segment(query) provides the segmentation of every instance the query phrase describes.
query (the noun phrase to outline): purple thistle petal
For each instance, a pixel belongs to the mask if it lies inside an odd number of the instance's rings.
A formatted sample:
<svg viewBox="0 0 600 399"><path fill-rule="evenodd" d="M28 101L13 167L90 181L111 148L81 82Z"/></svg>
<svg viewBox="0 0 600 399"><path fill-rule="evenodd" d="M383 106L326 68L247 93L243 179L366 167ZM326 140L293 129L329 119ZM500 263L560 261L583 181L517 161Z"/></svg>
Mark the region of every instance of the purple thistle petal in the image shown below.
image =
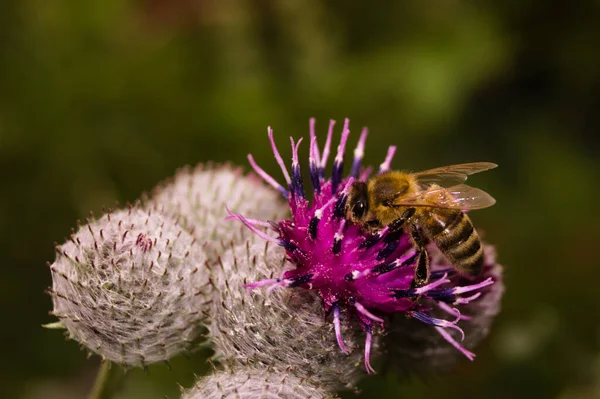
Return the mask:
<svg viewBox="0 0 600 399"><path fill-rule="evenodd" d="M274 156L281 169L287 184L289 187L291 184L291 180L288 172L284 162L279 152L275 143L273 135L273 131L271 127L268 127L268 135L271 145L272 150L274 154Z"/></svg>
<svg viewBox="0 0 600 399"><path fill-rule="evenodd" d="M446 331L441 327L435 327L436 331L448 342L468 358L469 360L473 361L476 355L472 352L469 351L461 345Z"/></svg>
<svg viewBox="0 0 600 399"><path fill-rule="evenodd" d="M317 216L320 218L321 218L324 211L328 208L330 208L337 199L336 197L331 197L328 201L327 203L326 203L320 208L315 211L315 216Z"/></svg>
<svg viewBox="0 0 600 399"><path fill-rule="evenodd" d="M473 319L469 316L463 315L455 308L450 307L449 305L444 302L437 301L436 303L440 309L441 309L447 313L455 317L457 317L461 320L470 320Z"/></svg>
<svg viewBox="0 0 600 399"><path fill-rule="evenodd" d="M431 283L423 286L414 290L417 295L420 295L425 293L437 287L446 283L449 283L450 281L451 280L447 279L447 274L444 274L443 277L438 280Z"/></svg>
<svg viewBox="0 0 600 399"><path fill-rule="evenodd" d="M368 134L368 130L365 126L362 131L357 146L354 151L354 156L353 163L350 175L351 177L358 178L360 170L362 160L364 156L364 152L366 140Z"/></svg>
<svg viewBox="0 0 600 399"><path fill-rule="evenodd" d="M320 153L319 148L317 143L315 126L316 124L316 119L314 118L310 118L309 122L309 126L311 142L312 142L314 138L315 147L314 158L317 164L320 164L321 159L320 158Z"/></svg>
<svg viewBox="0 0 600 399"><path fill-rule="evenodd" d="M477 292L477 293L469 297L463 298L457 298L454 302L453 304L458 305L463 304L467 304L472 301L480 297L482 294L481 292Z"/></svg>
<svg viewBox="0 0 600 399"><path fill-rule="evenodd" d="M485 280L479 283L465 286L460 286L438 290L430 290L427 292L427 296L433 299L440 300L448 302L452 302L456 301L456 295L481 289L494 283L493 277L490 277Z"/></svg>
<svg viewBox="0 0 600 399"><path fill-rule="evenodd" d="M334 161L332 175L331 183L332 189L332 193L336 193L338 185L342 182L342 175L344 163L344 155L345 149L350 132L349 127L349 119L346 119L344 125L340 142L337 149L337 153Z"/></svg>
<svg viewBox="0 0 600 399"><path fill-rule="evenodd" d="M394 156L396 150L396 146L390 146L388 150L388 152L384 161L380 166L378 173L380 174L383 173L388 172L390 169L391 163Z"/></svg>
<svg viewBox="0 0 600 399"><path fill-rule="evenodd" d="M364 356L364 365L366 370L368 374L376 374L376 372L373 368L370 363L370 359L372 342L372 328L368 325L366 332L366 336Z"/></svg>
<svg viewBox="0 0 600 399"><path fill-rule="evenodd" d="M299 276L292 279L286 279L286 286L291 288L300 286L304 284L306 284L310 282L314 275L315 274L304 274L306 275Z"/></svg>
<svg viewBox="0 0 600 399"><path fill-rule="evenodd" d="M293 138L290 137L292 148L292 183L291 188L292 192L296 194L296 200L305 199L305 196L303 184L298 158L298 150L303 138L300 138L295 145Z"/></svg>
<svg viewBox="0 0 600 399"><path fill-rule="evenodd" d="M273 227L269 222L265 222L263 221L250 218L246 218L246 221L256 226L267 227L271 228ZM239 218L235 215L231 215L230 213L230 215L224 218L224 220L239 220Z"/></svg>
<svg viewBox="0 0 600 399"><path fill-rule="evenodd" d="M355 302L354 306L355 306L358 311L358 312L372 320L377 322L380 323L384 323L383 319L374 315L370 312L362 305L358 302Z"/></svg>
<svg viewBox="0 0 600 399"><path fill-rule="evenodd" d="M385 246L377 253L377 260L380 261L389 258L396 250L399 244L399 238L402 234L401 230L400 232L394 233L390 233L384 240Z"/></svg>
<svg viewBox="0 0 600 399"><path fill-rule="evenodd" d="M454 321L450 321L433 317L421 312L415 311L408 313L418 320L426 324L439 327L446 328L451 328L458 331L461 335L463 341L465 337L464 331L459 327L455 324L460 320L460 316L455 319Z"/></svg>
<svg viewBox="0 0 600 399"><path fill-rule="evenodd" d="M241 215L235 214L230 210L226 208L232 218L236 219L242 222L245 226L264 240L276 243L279 245L282 245L282 240L272 237L261 231L256 228L253 223L252 223L247 219Z"/></svg>
<svg viewBox="0 0 600 399"><path fill-rule="evenodd" d="M366 182L373 171L373 168L370 166L366 168L360 173L359 181L364 182Z"/></svg>
<svg viewBox="0 0 600 399"><path fill-rule="evenodd" d="M257 174L263 178L266 182L272 186L278 191L288 200L288 190L282 186L272 177L256 164L251 154L248 154L247 157L251 166Z"/></svg>
<svg viewBox="0 0 600 399"><path fill-rule="evenodd" d="M314 240L317 236L318 230L318 225L320 221L322 216L321 215L322 213L318 215L315 211L315 215L314 215L309 223L308 231L310 238Z"/></svg>
<svg viewBox="0 0 600 399"><path fill-rule="evenodd" d="M311 131L309 155L309 171L311 183L315 192L320 195L321 189L321 184L319 176L319 164L318 166L320 160L319 151L315 134L314 133L314 119L311 119Z"/></svg>
<svg viewBox="0 0 600 399"><path fill-rule="evenodd" d="M339 227L337 232L335 233L332 248L332 253L335 255L339 254L342 249L342 242L344 238L343 230L345 226L345 219L342 219L342 220Z"/></svg>
<svg viewBox="0 0 600 399"><path fill-rule="evenodd" d="M430 279L435 280L439 279L440 278L445 275L450 276L456 275L456 271L454 269L446 268L445 269L437 270L432 270L430 275Z"/></svg>
<svg viewBox="0 0 600 399"><path fill-rule="evenodd" d="M340 316L340 308L338 304L337 303L333 306L334 318L334 327L337 341L339 346L343 353L347 354L350 353L350 352L343 342L343 338L341 333Z"/></svg>
<svg viewBox="0 0 600 399"><path fill-rule="evenodd" d="M412 250L408 255L404 255L398 258L391 262L385 262L378 265L369 271L369 273L382 274L388 273L393 271L400 267L409 266L407 265L413 264L418 254L416 250ZM416 295L416 292L413 290L405 295L405 297L410 296ZM401 290L393 290L396 291L403 291ZM366 273L363 277L367 275ZM398 294L396 292L396 297Z"/></svg>
<svg viewBox="0 0 600 399"><path fill-rule="evenodd" d="M494 283L494 281L492 277L488 277L488 278L480 283L466 286L460 286L453 289L453 294L460 294L477 290L490 285Z"/></svg>
<svg viewBox="0 0 600 399"><path fill-rule="evenodd" d="M370 248L376 244L381 240L381 238L385 236L388 230L388 229L387 225L386 227L378 232L372 236L367 238L360 244L359 249Z"/></svg>
<svg viewBox="0 0 600 399"><path fill-rule="evenodd" d="M270 294L274 289L282 287L285 287L285 282L283 281L278 281L269 285L269 286L267 290L267 294Z"/></svg>
<svg viewBox="0 0 600 399"><path fill-rule="evenodd" d="M341 193L339 197L337 199L333 215L334 219L337 220L341 219L344 215L345 208L347 201L348 197L345 193Z"/></svg>
<svg viewBox="0 0 600 399"><path fill-rule="evenodd" d="M255 282L242 285L250 291L260 287L273 285L279 283L280 279L276 278L278 279L268 279L262 280Z"/></svg>
<svg viewBox="0 0 600 399"><path fill-rule="evenodd" d="M320 163L320 170L321 178L324 179L324 170L327 164L328 159L332 140L333 130L336 123L334 120L330 120L329 126L328 133L324 147L323 154Z"/></svg>

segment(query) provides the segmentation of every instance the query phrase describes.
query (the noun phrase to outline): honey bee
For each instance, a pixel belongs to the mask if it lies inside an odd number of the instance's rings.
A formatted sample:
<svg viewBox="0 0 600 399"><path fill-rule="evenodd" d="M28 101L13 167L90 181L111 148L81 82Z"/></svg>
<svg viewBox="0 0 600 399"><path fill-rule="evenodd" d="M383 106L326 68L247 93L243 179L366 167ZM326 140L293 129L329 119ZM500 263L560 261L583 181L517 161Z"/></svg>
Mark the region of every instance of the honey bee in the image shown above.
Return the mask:
<svg viewBox="0 0 600 399"><path fill-rule="evenodd" d="M428 284L430 275L429 264L429 256L425 248L426 244L433 242L459 272L473 276L481 274L484 260L481 241L470 219L464 211L485 208L495 204L495 199L482 190L463 184L469 175L495 168L497 164L485 162L477 162L447 166L414 173L395 171L382 173L372 178L367 182L356 182L351 186L346 204L347 218L375 234L387 226L386 244L380 253L380 259L389 256L397 246L397 241L403 231L410 235L416 249L416 254L403 264L416 263L413 288ZM393 270L389 268L378 272L382 273Z"/></svg>

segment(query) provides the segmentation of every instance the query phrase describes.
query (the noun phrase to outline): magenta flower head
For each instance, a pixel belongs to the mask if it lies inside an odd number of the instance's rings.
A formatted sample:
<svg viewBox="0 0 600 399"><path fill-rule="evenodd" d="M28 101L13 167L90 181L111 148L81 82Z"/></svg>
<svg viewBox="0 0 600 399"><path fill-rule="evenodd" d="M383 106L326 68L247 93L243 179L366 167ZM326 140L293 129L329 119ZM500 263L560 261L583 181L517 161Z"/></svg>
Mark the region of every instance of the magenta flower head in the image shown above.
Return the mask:
<svg viewBox="0 0 600 399"><path fill-rule="evenodd" d="M247 284L250 289L267 286L271 289L278 287L301 288L316 291L322 299L326 312L333 312L333 321L338 345L344 353L348 352L341 333L340 320L342 314L352 315L366 333L364 365L369 373L374 371L370 364L372 336L375 328L384 328L388 316L399 312L429 327L471 360L474 355L459 343L466 336L457 323L465 317L460 314L459 308L478 298L484 288L495 283L494 277L485 274L472 281L458 274L447 260L432 265L429 283L416 289L412 284L417 261L417 252L407 234L385 227L374 233L369 233L361 225L355 224L346 218L349 193L353 182L367 182L372 170L361 166L368 130L363 129L354 152L354 156L349 175L344 176L344 155L349 135L349 119L345 120L341 137L333 163L331 176L326 176L325 171L330 152L335 121L331 121L322 154L317 144L315 121L311 118L310 125L309 173L312 186L312 201L307 198L298 156L301 139L296 142L291 138L292 154L291 174L289 173L275 144L272 129L268 129L272 150L285 178L286 186L281 185L256 164L251 154L247 157L254 170L288 200L291 213L291 219L275 222L267 222L246 218L242 215L231 214L231 218L238 219L263 239L275 242L283 247L293 268L282 272L279 277ZM377 173L389 171L396 148L391 146ZM261 227L273 228L277 237L265 233ZM439 310L448 317L439 317Z"/></svg>

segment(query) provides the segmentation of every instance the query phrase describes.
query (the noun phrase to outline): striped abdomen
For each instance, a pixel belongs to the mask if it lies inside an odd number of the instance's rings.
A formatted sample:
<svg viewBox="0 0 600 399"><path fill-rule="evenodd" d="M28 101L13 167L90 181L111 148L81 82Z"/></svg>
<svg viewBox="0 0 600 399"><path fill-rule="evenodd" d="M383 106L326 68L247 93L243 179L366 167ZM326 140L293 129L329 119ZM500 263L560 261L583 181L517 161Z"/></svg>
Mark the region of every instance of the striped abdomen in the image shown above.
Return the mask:
<svg viewBox="0 0 600 399"><path fill-rule="evenodd" d="M432 209L427 221L426 227L429 237L457 270L473 275L480 275L484 262L483 251L480 239L469 217L463 212L458 210L442 209Z"/></svg>

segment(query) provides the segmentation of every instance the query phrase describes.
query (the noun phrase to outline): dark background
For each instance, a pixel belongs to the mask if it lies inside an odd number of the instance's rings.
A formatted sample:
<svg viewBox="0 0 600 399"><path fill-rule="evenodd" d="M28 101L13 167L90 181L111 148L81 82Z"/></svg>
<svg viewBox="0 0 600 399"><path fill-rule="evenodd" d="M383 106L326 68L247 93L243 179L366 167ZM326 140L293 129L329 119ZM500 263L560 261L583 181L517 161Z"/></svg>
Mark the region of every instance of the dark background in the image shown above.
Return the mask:
<svg viewBox="0 0 600 399"><path fill-rule="evenodd" d="M492 193L499 201L493 208L473 213L472 218L498 250L500 262L505 265L506 292L502 312L474 362L462 361L456 371L432 380L397 383L395 376L378 376L363 383L364 397L525 398L600 398L600 345L598 232L600 93L600 3L596 1L454 1L361 2L301 0L274 1L214 0L105 0L101 2L24 0L0 2L0 292L2 359L0 366L0 398L82 398L92 382L98 359L87 360L75 342L66 342L58 331L46 331L39 326L50 321L51 300L41 292L52 283L45 262L54 258L53 241L61 242L78 220L116 202L132 201L183 165L212 160L246 164L246 152L252 152L259 163L278 177L265 132L270 124L283 145L289 136L308 136L308 117L317 116L319 132L324 133L329 118L351 118L353 146L362 125L370 126L366 163L379 165L389 144L399 145L393 167L415 170L476 160L495 161L501 168L475 177L472 183ZM119 398L178 398L177 380L186 386L207 367L200 356L175 361L171 372L162 365L151 367L148 376L135 370Z"/></svg>

